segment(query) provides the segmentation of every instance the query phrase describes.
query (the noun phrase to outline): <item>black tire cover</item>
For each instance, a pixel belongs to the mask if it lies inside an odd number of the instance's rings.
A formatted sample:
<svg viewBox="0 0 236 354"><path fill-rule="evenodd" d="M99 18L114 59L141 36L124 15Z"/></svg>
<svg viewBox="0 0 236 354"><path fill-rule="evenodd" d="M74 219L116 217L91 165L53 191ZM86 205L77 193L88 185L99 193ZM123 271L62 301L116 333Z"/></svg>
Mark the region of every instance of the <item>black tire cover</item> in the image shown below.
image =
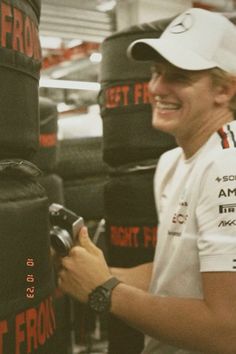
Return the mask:
<svg viewBox="0 0 236 354"><path fill-rule="evenodd" d="M16 0L6 1L0 0L1 16L0 30L2 35L0 47L0 118L0 159L9 158L17 158L30 159L38 148L39 144L39 123L38 100L38 91L39 77L41 65L41 49L38 30L40 7L41 5L40 1L34 2ZM11 27L8 23L12 23Z"/></svg>

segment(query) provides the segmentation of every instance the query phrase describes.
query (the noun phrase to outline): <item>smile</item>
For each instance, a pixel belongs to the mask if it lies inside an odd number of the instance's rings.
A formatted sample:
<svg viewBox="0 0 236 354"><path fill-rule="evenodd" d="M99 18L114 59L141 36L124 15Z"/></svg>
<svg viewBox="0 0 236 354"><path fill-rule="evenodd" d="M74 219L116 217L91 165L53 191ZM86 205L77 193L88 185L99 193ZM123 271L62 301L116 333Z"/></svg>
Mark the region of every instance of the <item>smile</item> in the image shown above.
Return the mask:
<svg viewBox="0 0 236 354"><path fill-rule="evenodd" d="M155 107L161 110L176 110L180 109L181 105L180 104L168 102L162 101L157 97L154 99L155 105Z"/></svg>

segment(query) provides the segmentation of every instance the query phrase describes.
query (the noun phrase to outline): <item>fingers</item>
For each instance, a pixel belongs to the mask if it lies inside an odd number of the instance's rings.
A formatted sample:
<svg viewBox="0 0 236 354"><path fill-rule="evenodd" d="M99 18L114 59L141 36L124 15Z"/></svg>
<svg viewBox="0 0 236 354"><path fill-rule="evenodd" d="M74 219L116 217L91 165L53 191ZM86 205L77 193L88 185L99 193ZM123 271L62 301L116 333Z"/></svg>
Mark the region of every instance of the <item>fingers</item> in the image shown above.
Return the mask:
<svg viewBox="0 0 236 354"><path fill-rule="evenodd" d="M81 227L77 235L76 234L75 243L76 245L81 246L81 238L84 238L89 237L88 232L88 230L86 226L82 226L84 227Z"/></svg>
<svg viewBox="0 0 236 354"><path fill-rule="evenodd" d="M95 246L91 240L89 236L87 226L86 228L85 226L81 228L78 239L79 241L79 245L88 251L89 253L97 255L100 254L100 249Z"/></svg>

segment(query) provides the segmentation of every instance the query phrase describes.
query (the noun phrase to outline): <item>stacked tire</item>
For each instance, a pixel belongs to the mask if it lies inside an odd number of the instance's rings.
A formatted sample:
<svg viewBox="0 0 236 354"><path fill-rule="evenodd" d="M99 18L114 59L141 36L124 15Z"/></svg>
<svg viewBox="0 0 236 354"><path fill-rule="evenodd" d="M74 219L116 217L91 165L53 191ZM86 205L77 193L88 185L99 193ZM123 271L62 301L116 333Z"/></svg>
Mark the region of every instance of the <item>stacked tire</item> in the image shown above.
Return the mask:
<svg viewBox="0 0 236 354"><path fill-rule="evenodd" d="M161 154L176 146L174 139L165 133L152 128L152 113L148 91L148 84L151 75L150 63L136 62L127 57L127 49L130 43L137 39L146 38L158 38L171 19L167 19L131 27L107 37L101 46L102 56L101 75L100 73L101 90L99 96L99 101L103 123L103 159L111 169L108 181L104 190L104 212L106 224L106 237L108 246L109 266L126 268L153 261L154 253L157 235L157 218L153 190L153 178L157 162ZM122 353L137 354L143 350L144 335L110 315L108 330L109 354L118 354Z"/></svg>
<svg viewBox="0 0 236 354"><path fill-rule="evenodd" d="M68 139L60 141L60 150L58 163L56 171L58 175L62 177L64 185L64 189L65 203L66 207L72 210L77 214L83 216L86 222L98 221L104 216L104 208L103 193L104 185L107 179L108 169L102 158L102 137L99 136L95 137L89 137Z"/></svg>
<svg viewBox="0 0 236 354"><path fill-rule="evenodd" d="M0 347L0 353L26 354L24 353L45 354L58 353L56 340L57 322L53 299L55 286L52 262L50 252L48 202L48 198L44 189L38 182L39 170L32 160L39 147L39 113L38 86L41 61L41 51L38 32L41 4L41 0L17 1L19 0L5 1L0 0L1 21L0 68L0 196L0 241L1 245L0 268L0 332L1 336Z"/></svg>
<svg viewBox="0 0 236 354"><path fill-rule="evenodd" d="M42 176L40 176L39 181L43 186L46 190L50 205L52 203L64 204L64 200L63 181L61 177L56 173L56 169L57 165L59 152L58 129L58 115L57 106L55 102L48 98L44 97L39 97L39 125L40 129L39 142L39 148L37 152L34 156L33 161L42 172Z"/></svg>
<svg viewBox="0 0 236 354"><path fill-rule="evenodd" d="M60 141L60 146L58 162L56 172L63 179L65 203L65 206L78 215L83 217L88 228L91 238L95 237L98 227L104 216L104 187L108 178L108 165L103 161L102 154L102 150L103 140L101 136L87 137L67 139ZM72 305L75 341L82 348L86 347L91 347L93 341L92 336L95 329L97 319L91 311L78 301L74 301ZM99 238L98 245L106 254L106 246L104 242L104 233Z"/></svg>
<svg viewBox="0 0 236 354"><path fill-rule="evenodd" d="M52 100L46 97L39 97L39 147L32 159L33 163L41 170L41 175L37 178L38 182L44 189L48 199L49 205L53 203L64 205L65 202L64 197L63 180L56 172L59 153L58 126L58 112L56 103ZM59 349L56 351L63 354L69 353L71 346L71 341L70 324L71 320L70 315L70 301L67 295L63 294L57 286L57 270L55 266L54 273L54 280L56 287L54 291L53 302L57 326L57 329L54 337L55 347Z"/></svg>
<svg viewBox="0 0 236 354"><path fill-rule="evenodd" d="M159 37L171 19L167 19L132 27L116 33L105 39L101 46L102 58L100 78L101 86L101 90L99 96L99 100L103 122L103 157L105 162L114 167L130 163L135 163L143 160L155 158L167 150L175 146L175 142L171 136L152 128L152 117L148 91L148 84L151 74L150 63L138 62L132 60L127 57L127 49L130 43L137 39L146 38Z"/></svg>
<svg viewBox="0 0 236 354"><path fill-rule="evenodd" d="M55 349L56 319L53 301L54 285L52 267L49 248L48 200L44 190L37 182L36 178L39 172L35 165L20 159L0 160L0 224L1 236L0 240L1 248L0 266L1 286L0 305L1 353L41 353L50 354Z"/></svg>

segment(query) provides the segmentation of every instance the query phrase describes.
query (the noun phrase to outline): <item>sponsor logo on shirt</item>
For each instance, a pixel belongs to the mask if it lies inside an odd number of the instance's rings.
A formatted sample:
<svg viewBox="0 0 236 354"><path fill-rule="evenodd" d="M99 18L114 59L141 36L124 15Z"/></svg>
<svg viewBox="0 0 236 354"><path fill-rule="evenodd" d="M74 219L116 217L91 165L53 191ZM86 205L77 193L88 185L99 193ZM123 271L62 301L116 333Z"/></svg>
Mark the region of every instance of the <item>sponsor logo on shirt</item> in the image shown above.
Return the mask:
<svg viewBox="0 0 236 354"><path fill-rule="evenodd" d="M183 201L182 203L181 201L179 205L182 206L187 207L188 205L187 201Z"/></svg>
<svg viewBox="0 0 236 354"><path fill-rule="evenodd" d="M230 219L228 220L224 220L220 221L219 225L217 226L219 227L234 226L236 226L236 219Z"/></svg>
<svg viewBox="0 0 236 354"><path fill-rule="evenodd" d="M170 236L174 236L179 237L181 236L181 232L173 231L168 231L168 235Z"/></svg>
<svg viewBox="0 0 236 354"><path fill-rule="evenodd" d="M178 213L174 213L173 217L172 218L172 223L177 224L185 224L187 220L188 216L187 214Z"/></svg>
<svg viewBox="0 0 236 354"><path fill-rule="evenodd" d="M236 211L236 203L232 203L234 204L227 204L219 205L219 213L232 213Z"/></svg>
<svg viewBox="0 0 236 354"><path fill-rule="evenodd" d="M226 175L228 176L218 177L215 179L217 182L225 182L232 181L236 181L236 175Z"/></svg>
<svg viewBox="0 0 236 354"><path fill-rule="evenodd" d="M227 188L229 189L224 190L226 189L221 189L219 193L218 198L225 197L227 197L236 196L236 188L232 189L231 189Z"/></svg>
<svg viewBox="0 0 236 354"><path fill-rule="evenodd" d="M188 203L186 200L182 199L180 199L179 204L177 211L173 214L171 221L172 222L172 226L170 230L168 230L168 234L169 236L180 237L182 233L184 226L186 223L188 219L188 215L187 211Z"/></svg>

